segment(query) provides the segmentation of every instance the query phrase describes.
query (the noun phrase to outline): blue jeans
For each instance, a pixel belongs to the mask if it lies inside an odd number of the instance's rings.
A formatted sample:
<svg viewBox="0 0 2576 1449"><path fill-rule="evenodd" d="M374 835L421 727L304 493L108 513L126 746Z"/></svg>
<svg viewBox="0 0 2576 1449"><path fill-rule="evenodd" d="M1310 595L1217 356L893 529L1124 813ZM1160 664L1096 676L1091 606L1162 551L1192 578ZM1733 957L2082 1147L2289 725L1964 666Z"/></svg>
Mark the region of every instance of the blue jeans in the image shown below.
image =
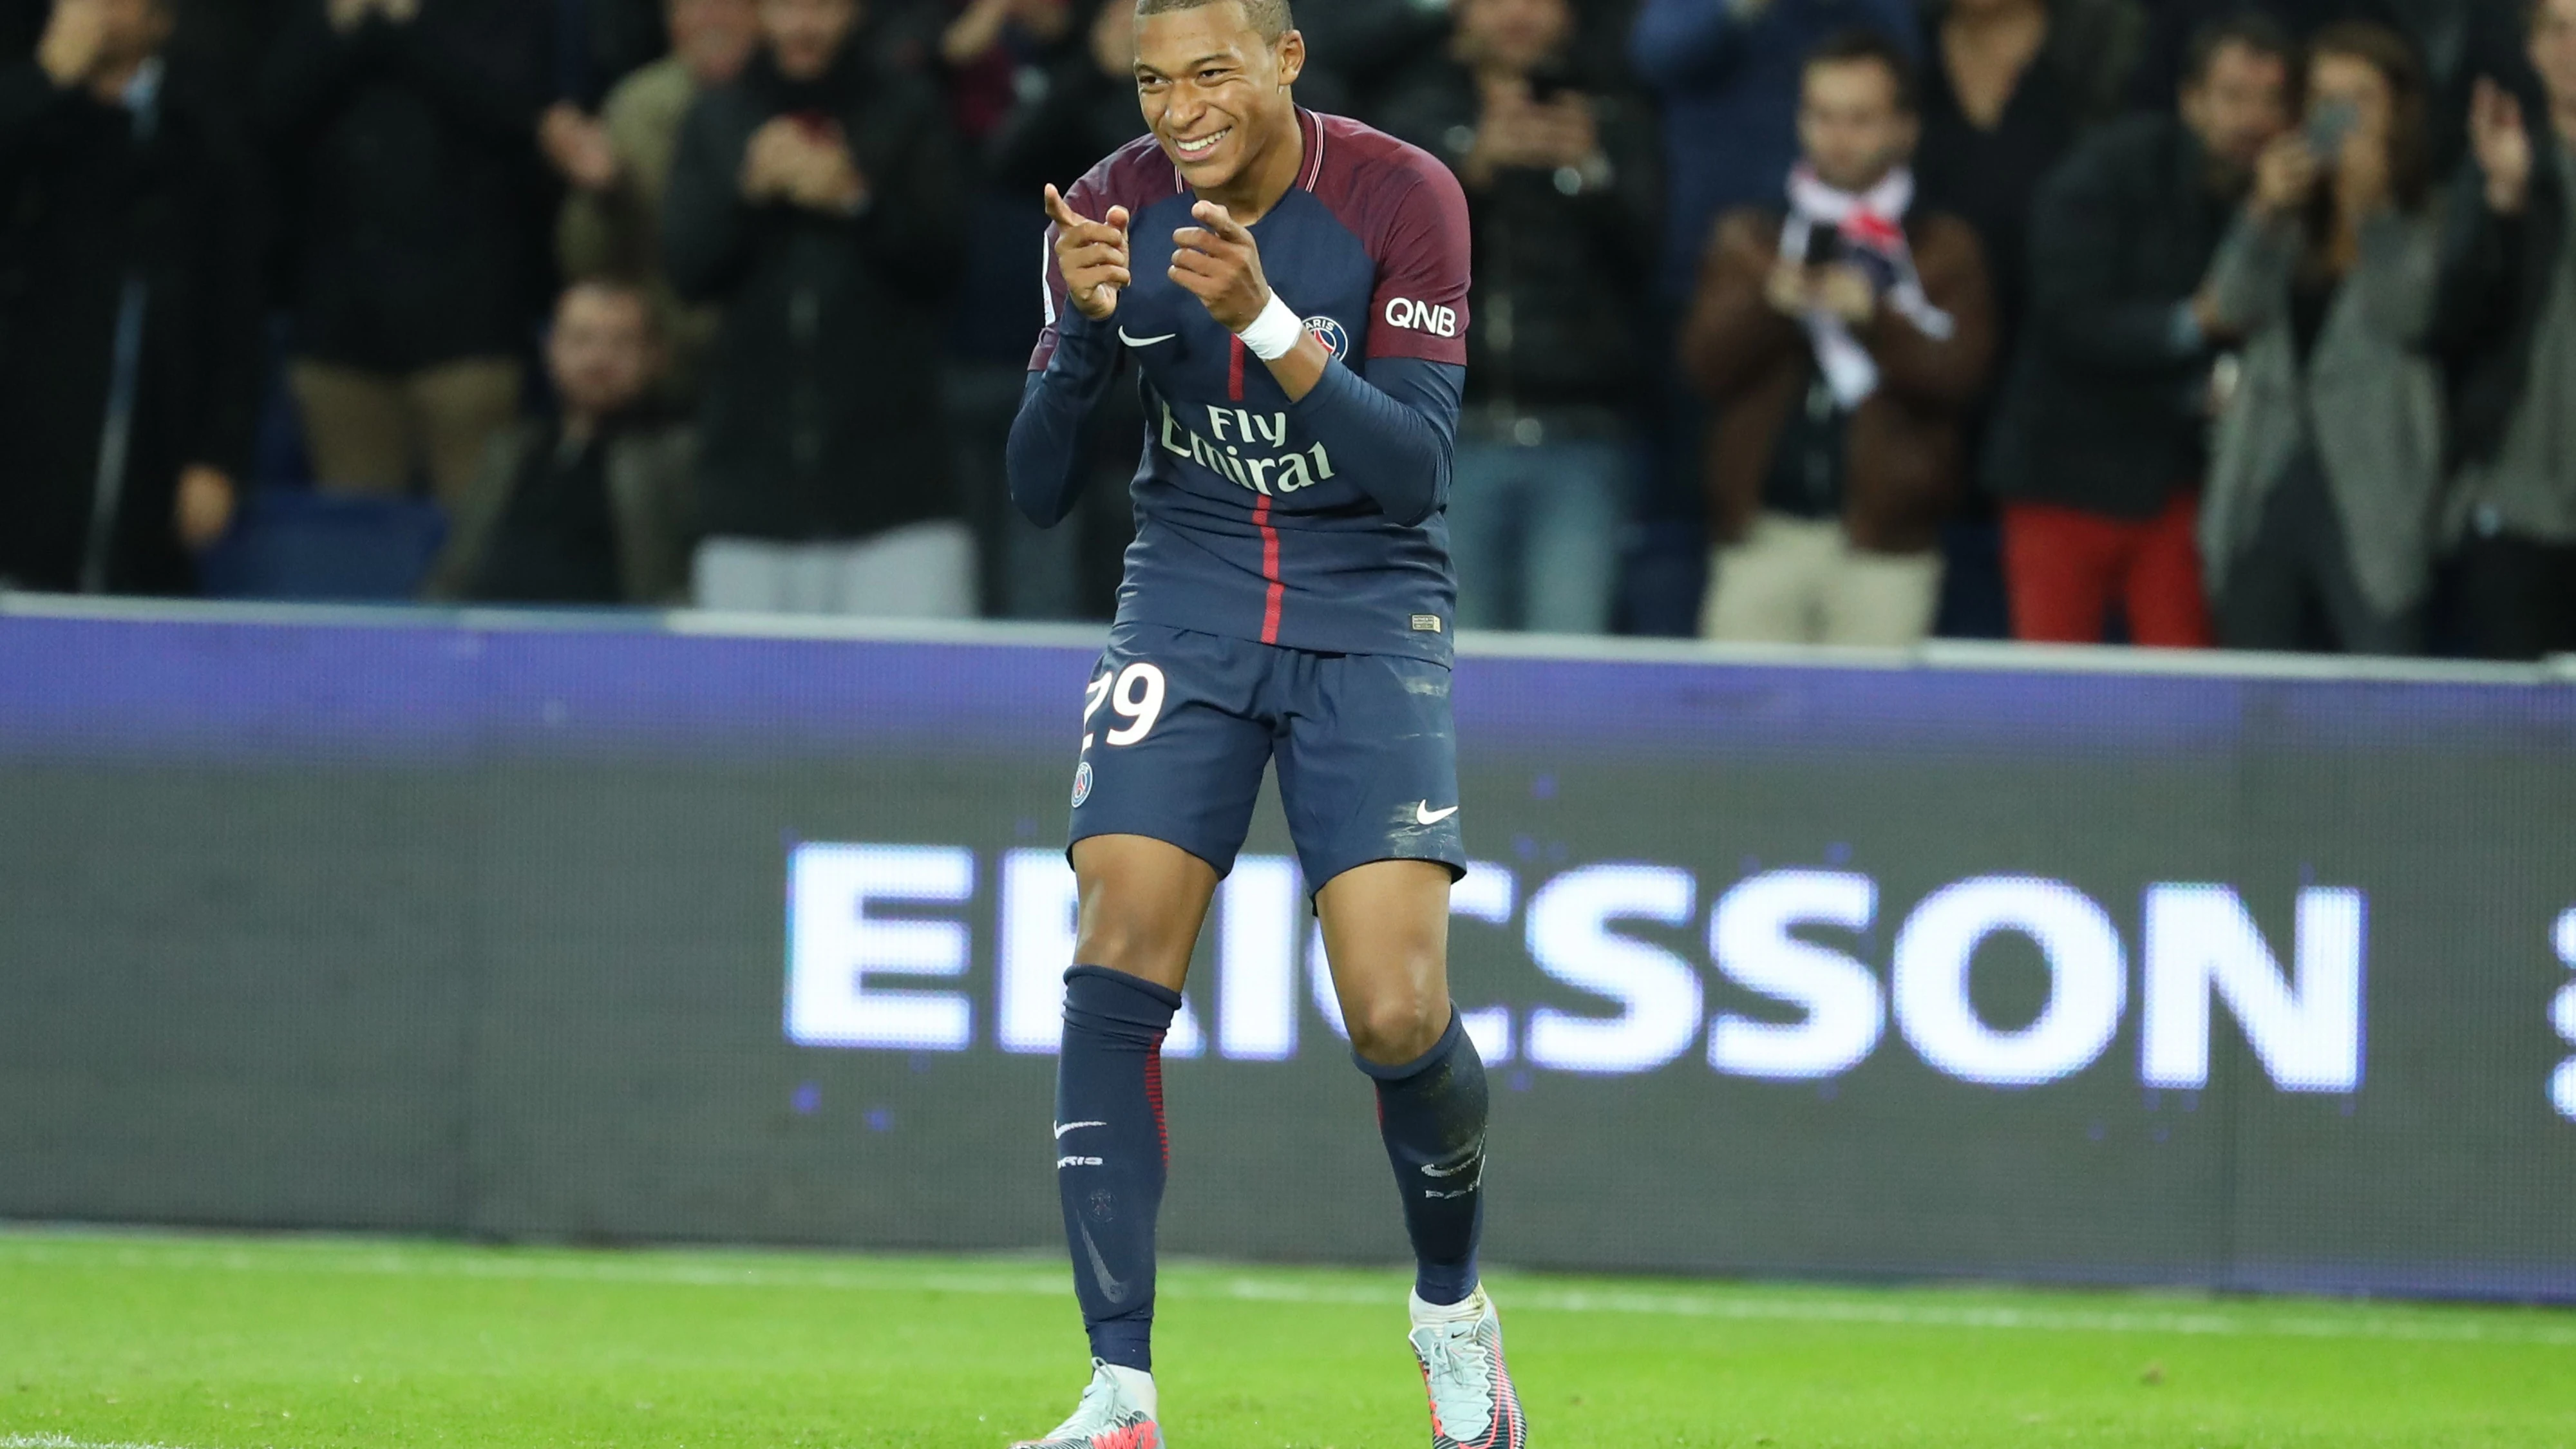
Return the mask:
<svg viewBox="0 0 2576 1449"><path fill-rule="evenodd" d="M1610 624L1619 531L1624 511L1629 456L1623 443L1603 438L1521 446L1488 442L1461 442L1456 449L1448 511L1452 552L1459 583L1457 621L1461 628L1514 629L1573 634L1606 634Z"/></svg>

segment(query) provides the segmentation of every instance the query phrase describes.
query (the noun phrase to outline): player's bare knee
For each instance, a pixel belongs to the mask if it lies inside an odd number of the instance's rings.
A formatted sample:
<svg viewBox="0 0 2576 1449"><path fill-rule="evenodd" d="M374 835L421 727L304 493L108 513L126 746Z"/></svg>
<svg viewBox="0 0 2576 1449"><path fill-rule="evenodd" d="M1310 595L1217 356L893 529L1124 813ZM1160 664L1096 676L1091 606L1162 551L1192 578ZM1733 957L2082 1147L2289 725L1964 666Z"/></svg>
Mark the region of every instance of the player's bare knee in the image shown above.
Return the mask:
<svg viewBox="0 0 2576 1449"><path fill-rule="evenodd" d="M1392 1066L1414 1061L1435 1047L1447 1025L1448 1003L1417 993L1400 991L1381 994L1352 1011L1347 1022L1354 1048L1363 1059L1379 1065Z"/></svg>

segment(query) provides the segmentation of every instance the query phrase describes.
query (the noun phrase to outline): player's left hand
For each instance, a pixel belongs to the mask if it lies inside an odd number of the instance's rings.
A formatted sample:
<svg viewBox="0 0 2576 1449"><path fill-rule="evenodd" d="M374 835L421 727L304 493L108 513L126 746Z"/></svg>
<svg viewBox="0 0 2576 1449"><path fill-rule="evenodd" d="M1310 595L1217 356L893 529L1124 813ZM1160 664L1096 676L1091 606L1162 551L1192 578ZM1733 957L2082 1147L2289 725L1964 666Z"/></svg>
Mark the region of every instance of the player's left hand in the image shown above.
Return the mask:
<svg viewBox="0 0 2576 1449"><path fill-rule="evenodd" d="M1213 319L1232 332L1240 332L1258 317L1272 296L1261 266L1256 241L1220 204L1202 200L1193 205L1192 214L1202 225L1177 229L1169 276L1201 301Z"/></svg>

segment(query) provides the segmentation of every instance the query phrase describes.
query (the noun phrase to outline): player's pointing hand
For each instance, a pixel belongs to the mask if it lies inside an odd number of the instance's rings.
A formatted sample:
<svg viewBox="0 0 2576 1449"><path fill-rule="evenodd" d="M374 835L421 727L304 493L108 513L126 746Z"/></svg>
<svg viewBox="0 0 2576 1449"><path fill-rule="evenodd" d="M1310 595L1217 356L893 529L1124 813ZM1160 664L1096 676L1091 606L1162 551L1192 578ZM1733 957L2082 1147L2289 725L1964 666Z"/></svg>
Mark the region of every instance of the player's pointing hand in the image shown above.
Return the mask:
<svg viewBox="0 0 2576 1449"><path fill-rule="evenodd" d="M1177 229L1173 235L1175 247L1169 271L1172 279L1201 300L1212 317L1231 332L1240 332L1260 316L1271 295L1252 235L1219 203L1202 200L1193 205L1192 215L1201 225Z"/></svg>
<svg viewBox="0 0 2576 1449"><path fill-rule="evenodd" d="M1092 322L1107 320L1115 311L1120 290L1132 283L1128 237L1129 213L1125 207L1112 205L1101 222L1090 221L1077 214L1053 184L1044 187L1045 209L1057 228L1053 250L1073 306Z"/></svg>

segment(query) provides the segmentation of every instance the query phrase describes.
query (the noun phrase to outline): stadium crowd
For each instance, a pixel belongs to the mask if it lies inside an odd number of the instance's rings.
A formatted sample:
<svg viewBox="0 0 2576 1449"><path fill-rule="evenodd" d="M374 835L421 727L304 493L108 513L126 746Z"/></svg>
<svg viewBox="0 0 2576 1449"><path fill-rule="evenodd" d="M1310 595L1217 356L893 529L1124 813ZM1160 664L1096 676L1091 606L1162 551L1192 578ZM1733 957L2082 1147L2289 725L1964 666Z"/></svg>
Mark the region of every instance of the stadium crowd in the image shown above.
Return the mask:
<svg viewBox="0 0 2576 1449"><path fill-rule="evenodd" d="M2576 645L2576 0L1300 0L1312 56L1300 99L1389 129L1455 168L1476 229L1469 378L1449 511L1463 626L1901 645L1932 635L2530 658ZM0 579L22 589L175 594L409 591L462 600L1025 618L1106 617L1114 593L1139 418L1107 418L1084 511L1042 534L1009 509L1001 457L1040 316L1040 195L1142 132L1128 71L1128 0L0 0Z"/></svg>

